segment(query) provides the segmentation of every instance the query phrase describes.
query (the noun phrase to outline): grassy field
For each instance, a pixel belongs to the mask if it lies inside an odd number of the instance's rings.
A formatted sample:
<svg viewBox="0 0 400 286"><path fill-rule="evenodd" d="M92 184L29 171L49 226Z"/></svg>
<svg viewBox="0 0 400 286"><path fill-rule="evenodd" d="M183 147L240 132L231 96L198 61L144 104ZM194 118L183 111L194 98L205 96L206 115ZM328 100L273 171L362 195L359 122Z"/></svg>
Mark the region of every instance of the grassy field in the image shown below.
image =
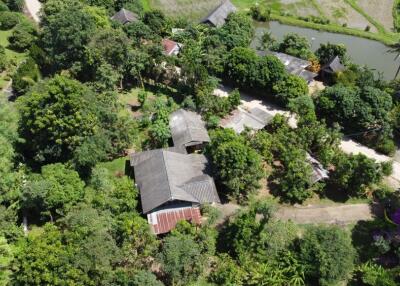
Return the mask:
<svg viewBox="0 0 400 286"><path fill-rule="evenodd" d="M12 30L10 30L4 31L0 30L0 45L6 48L6 51L5 49L7 59L11 62L11 69L5 72L1 73L0 74L0 90L6 85L10 78L10 75L13 71L13 67L17 66L19 62L20 62L26 57L26 53L18 53L7 48L9 44L8 39L8 38L11 34Z"/></svg>

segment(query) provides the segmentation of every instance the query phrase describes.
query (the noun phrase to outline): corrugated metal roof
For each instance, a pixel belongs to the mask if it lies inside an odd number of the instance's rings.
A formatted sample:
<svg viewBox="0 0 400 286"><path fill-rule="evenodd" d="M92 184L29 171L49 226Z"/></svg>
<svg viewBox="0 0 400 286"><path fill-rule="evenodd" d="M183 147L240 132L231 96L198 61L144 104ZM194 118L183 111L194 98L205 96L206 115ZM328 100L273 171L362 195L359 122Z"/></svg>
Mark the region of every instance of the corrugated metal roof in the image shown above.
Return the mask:
<svg viewBox="0 0 400 286"><path fill-rule="evenodd" d="M161 234L166 233L170 231L175 227L178 222L182 220L186 220L196 224L201 224L201 216L199 207L195 207L189 206L190 207L180 206L174 206L168 208L159 210L148 214L147 216L149 224L152 226L152 229L155 234Z"/></svg>
<svg viewBox="0 0 400 286"><path fill-rule="evenodd" d="M207 22L217 27L220 27L224 25L226 19L230 13L233 13L237 11L237 8L228 0L227 0L222 3L215 9L206 17L200 22L203 23L207 23Z"/></svg>
<svg viewBox="0 0 400 286"><path fill-rule="evenodd" d="M135 174L135 180L140 192L143 212L147 213L164 204L167 202L176 200L196 203L211 202L220 202L213 179L205 173L208 162L204 155L194 154L189 155L175 152L168 150L158 149L131 155L131 164L134 168ZM191 191L197 181L201 192L209 192L209 194L196 197L195 192ZM206 200L202 198L211 198Z"/></svg>
<svg viewBox="0 0 400 286"><path fill-rule="evenodd" d="M134 13L130 11L123 8L111 17L112 20L117 21L124 25L125 24L138 21L138 16Z"/></svg>
<svg viewBox="0 0 400 286"><path fill-rule="evenodd" d="M252 129L257 130L264 128L272 119L273 115L259 108L254 108L249 111L239 108L233 112L230 116L226 118L221 121L221 126L225 128L232 128L236 133L240 134L247 127Z"/></svg>
<svg viewBox="0 0 400 286"><path fill-rule="evenodd" d="M169 119L169 123L171 131L172 138L175 146L189 146L199 144L199 143L210 142L210 140L205 124L202 120L200 115L194 112L179 109L171 114Z"/></svg>

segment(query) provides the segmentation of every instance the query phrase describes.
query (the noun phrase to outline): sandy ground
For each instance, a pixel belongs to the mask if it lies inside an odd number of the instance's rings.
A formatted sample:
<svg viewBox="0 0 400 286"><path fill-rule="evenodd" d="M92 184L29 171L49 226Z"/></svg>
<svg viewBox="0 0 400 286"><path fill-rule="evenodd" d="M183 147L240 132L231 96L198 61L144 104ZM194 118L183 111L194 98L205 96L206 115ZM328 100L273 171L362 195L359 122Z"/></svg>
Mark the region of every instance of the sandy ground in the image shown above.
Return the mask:
<svg viewBox="0 0 400 286"><path fill-rule="evenodd" d="M41 6L42 4L37 0L25 0L25 5L27 10L31 16L34 20L34 21L38 23L40 20L40 12Z"/></svg>
<svg viewBox="0 0 400 286"><path fill-rule="evenodd" d="M358 0L357 3L365 12L377 21L381 23L385 28L388 31L392 31L393 27L393 18L392 9L394 4L394 0Z"/></svg>
<svg viewBox="0 0 400 286"><path fill-rule="evenodd" d="M363 30L368 26L370 26L370 32L375 32L378 30L370 23L360 14L356 11L350 6L342 0L316 0L324 12L331 20L340 24L347 23L347 26L351 28L355 28ZM337 17L337 11L341 11L342 17ZM372 0L365 0L370 1Z"/></svg>

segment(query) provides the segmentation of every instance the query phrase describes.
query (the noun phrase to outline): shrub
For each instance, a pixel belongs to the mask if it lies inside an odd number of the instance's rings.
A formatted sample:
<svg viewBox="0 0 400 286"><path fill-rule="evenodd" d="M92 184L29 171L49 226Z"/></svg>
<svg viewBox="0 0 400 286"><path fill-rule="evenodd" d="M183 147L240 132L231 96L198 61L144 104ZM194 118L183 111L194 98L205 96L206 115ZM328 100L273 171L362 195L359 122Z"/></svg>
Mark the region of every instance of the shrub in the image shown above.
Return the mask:
<svg viewBox="0 0 400 286"><path fill-rule="evenodd" d="M388 176L390 176L392 174L393 170L393 162L389 161L390 162L382 162L381 165L383 175Z"/></svg>
<svg viewBox="0 0 400 286"><path fill-rule="evenodd" d="M396 150L396 146L393 140L389 138L385 138L381 140L380 140L376 147L376 149L377 151L387 155L392 155L394 154Z"/></svg>
<svg viewBox="0 0 400 286"><path fill-rule="evenodd" d="M36 28L33 23L32 23L28 21L22 21L15 26L12 33L8 39L10 43L10 47L15 50L19 51L23 51L30 48L30 47L35 40L37 35L37 31Z"/></svg>
<svg viewBox="0 0 400 286"><path fill-rule="evenodd" d="M30 88L32 86L38 81L40 75L38 67L35 62L32 58L28 58L25 62L21 63L21 64L13 75L12 78L13 79L12 86L14 90L17 95L22 95L27 92Z"/></svg>
<svg viewBox="0 0 400 286"><path fill-rule="evenodd" d="M21 13L11 12L5 11L0 13L0 30L8 30L14 27L15 26L22 20L23 16Z"/></svg>
<svg viewBox="0 0 400 286"><path fill-rule="evenodd" d="M5 70L5 69L7 65L7 61L5 52L5 48L4 47L0 45L0 72L4 70Z"/></svg>

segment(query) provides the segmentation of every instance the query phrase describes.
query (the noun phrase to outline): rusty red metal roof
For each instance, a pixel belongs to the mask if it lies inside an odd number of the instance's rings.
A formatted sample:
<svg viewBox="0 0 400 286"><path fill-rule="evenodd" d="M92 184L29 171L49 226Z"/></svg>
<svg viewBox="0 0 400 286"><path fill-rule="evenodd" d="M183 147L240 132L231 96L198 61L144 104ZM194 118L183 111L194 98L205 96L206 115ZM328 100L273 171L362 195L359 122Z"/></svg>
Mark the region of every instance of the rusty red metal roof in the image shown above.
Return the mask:
<svg viewBox="0 0 400 286"><path fill-rule="evenodd" d="M178 43L169 39L164 38L162 41L163 48L166 55L171 55L174 50L178 45Z"/></svg>
<svg viewBox="0 0 400 286"><path fill-rule="evenodd" d="M153 230L155 234L161 234L166 233L170 231L175 227L178 222L182 220L186 220L192 223L197 224L201 224L201 215L199 207L185 207L181 208L174 208L166 210L158 211L147 214L149 224L151 225Z"/></svg>

